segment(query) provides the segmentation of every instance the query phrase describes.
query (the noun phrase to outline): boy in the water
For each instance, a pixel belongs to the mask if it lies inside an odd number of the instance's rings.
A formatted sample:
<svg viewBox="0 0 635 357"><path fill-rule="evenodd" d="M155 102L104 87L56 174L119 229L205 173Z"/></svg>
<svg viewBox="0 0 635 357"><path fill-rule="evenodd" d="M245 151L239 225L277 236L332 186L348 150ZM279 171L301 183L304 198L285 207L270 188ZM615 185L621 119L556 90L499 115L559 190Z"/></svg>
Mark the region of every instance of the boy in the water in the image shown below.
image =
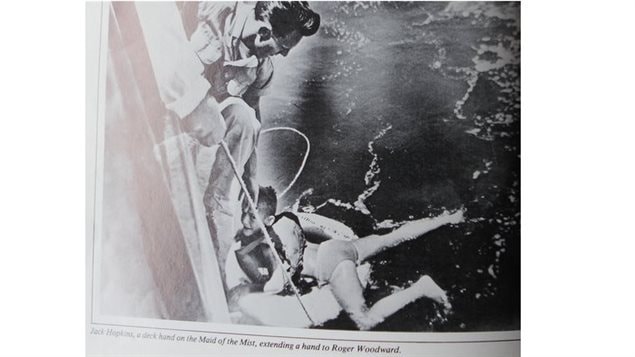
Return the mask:
<svg viewBox="0 0 635 357"><path fill-rule="evenodd" d="M287 268L295 284L299 283L300 274L318 279L320 289L329 289L341 309L345 310L360 329L365 330L372 328L408 304L422 297L427 297L440 304L448 311L451 307L446 294L427 274L409 287L385 297L371 306L367 305L363 295L364 287L358 275L358 266L362 262L384 250L409 240L417 238L430 231L447 224L457 224L463 221L463 209L452 213L446 212L438 216L408 222L390 233L349 240L336 237L329 237L328 226L338 226L339 232L347 228L340 223L318 215L294 214L287 212L274 217L277 200L273 189L267 188L274 193L259 197L258 207L260 216L265 224L279 254L287 267L279 266L268 245L262 245L266 262L268 280L257 289L249 289L249 292L264 291L280 292L285 284L282 269ZM262 315L262 306L266 306L265 300L241 299L245 294L245 290L233 300L241 307L242 312L257 318ZM253 227L253 234L262 234L256 227L255 216L251 215L242 222L247 227ZM317 304L327 304L328 299L321 298ZM273 324L285 325L284 322L269 321ZM309 222L323 221L318 225ZM308 243L311 247L306 249Z"/></svg>

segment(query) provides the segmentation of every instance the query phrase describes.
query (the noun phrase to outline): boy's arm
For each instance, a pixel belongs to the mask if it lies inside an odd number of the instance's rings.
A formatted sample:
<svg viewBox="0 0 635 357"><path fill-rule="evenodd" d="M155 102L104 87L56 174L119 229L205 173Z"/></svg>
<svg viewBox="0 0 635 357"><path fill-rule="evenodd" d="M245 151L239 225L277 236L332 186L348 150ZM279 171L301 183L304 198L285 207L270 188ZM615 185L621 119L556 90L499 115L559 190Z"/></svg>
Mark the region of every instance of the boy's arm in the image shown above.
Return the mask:
<svg viewBox="0 0 635 357"><path fill-rule="evenodd" d="M439 216L421 219L416 221L409 222L400 227L387 235L398 235L408 237L405 239L413 239L447 224L457 224L464 221L464 209L462 208L452 213L446 210Z"/></svg>

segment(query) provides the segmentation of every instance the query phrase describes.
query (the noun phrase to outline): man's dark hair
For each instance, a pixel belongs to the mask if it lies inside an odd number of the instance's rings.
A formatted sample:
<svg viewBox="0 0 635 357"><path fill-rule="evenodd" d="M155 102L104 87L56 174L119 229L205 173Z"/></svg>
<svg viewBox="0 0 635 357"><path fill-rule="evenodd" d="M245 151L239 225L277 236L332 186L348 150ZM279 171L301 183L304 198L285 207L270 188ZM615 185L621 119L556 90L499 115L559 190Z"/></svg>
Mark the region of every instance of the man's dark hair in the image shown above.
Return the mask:
<svg viewBox="0 0 635 357"><path fill-rule="evenodd" d="M265 187L260 187L258 197L258 210L263 210L263 213L265 213L265 216L272 216L276 214L277 210L277 194L274 188L270 186Z"/></svg>
<svg viewBox="0 0 635 357"><path fill-rule="evenodd" d="M309 8L308 2L304 1L282 2L284 1L257 1L255 8L255 13L256 19L261 21L268 20L272 27L273 36L281 37L287 35L296 30L303 36L310 36L316 33L319 28L320 22L320 16Z"/></svg>

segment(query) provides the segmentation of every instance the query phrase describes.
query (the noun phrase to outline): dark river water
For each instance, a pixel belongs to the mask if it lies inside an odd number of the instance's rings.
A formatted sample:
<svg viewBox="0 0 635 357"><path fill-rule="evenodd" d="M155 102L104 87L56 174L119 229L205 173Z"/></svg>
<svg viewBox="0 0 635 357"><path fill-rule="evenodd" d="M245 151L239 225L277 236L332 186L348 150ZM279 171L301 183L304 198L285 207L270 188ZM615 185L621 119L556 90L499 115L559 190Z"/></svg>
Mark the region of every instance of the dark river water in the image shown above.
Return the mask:
<svg viewBox="0 0 635 357"><path fill-rule="evenodd" d="M427 300L414 302L375 328L379 330L424 331L474 331L520 329L520 3L422 3L418 2L362 3L321 2L311 4L322 15L322 26L317 35L304 40L287 58L276 59L276 75L271 94L262 100L263 128L290 126L303 132L310 139L311 153L297 182L283 198L281 208L295 203L300 210L316 212L345 222L361 236L387 230L406 220L439 214L445 209L466 208L466 222L455 227L445 227L374 257L373 282L365 293L370 303L428 273L449 294L454 310L446 316ZM299 169L306 146L302 137L288 131L262 134L260 168L261 181L283 190ZM324 328L355 328L344 314L325 324Z"/></svg>

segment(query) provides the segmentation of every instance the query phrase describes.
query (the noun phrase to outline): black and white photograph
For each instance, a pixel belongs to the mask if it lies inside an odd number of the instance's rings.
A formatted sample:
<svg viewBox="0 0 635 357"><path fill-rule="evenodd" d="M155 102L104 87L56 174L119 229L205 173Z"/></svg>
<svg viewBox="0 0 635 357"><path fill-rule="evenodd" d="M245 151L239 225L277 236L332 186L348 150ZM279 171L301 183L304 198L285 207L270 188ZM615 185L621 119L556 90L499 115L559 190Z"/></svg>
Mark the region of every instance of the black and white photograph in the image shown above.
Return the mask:
<svg viewBox="0 0 635 357"><path fill-rule="evenodd" d="M99 121L96 131L94 225L92 229L90 321L98 322L112 317L311 329L400 332L481 332L520 331L520 2L162 2L116 2L100 4L102 28Z"/></svg>

